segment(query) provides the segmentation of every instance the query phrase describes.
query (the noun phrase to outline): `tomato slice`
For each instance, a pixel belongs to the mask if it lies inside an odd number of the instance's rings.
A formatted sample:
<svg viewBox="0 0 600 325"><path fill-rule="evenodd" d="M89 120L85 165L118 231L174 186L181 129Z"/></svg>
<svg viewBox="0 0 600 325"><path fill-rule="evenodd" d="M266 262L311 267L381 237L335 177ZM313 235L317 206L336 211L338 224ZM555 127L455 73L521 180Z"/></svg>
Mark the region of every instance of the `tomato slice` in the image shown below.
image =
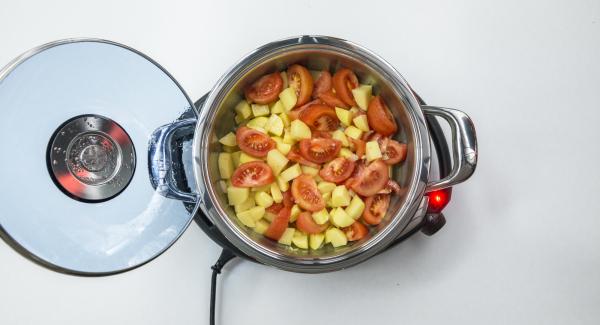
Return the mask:
<svg viewBox="0 0 600 325"><path fill-rule="evenodd" d="M336 93L343 102L350 106L357 106L355 101L351 90L359 86L358 79L352 70L346 68L342 68L335 73L332 79L333 87L335 89Z"/></svg>
<svg viewBox="0 0 600 325"><path fill-rule="evenodd" d="M335 131L339 126L339 120L336 113L334 109L326 105L320 104L315 104L308 107L299 114L299 118L305 123L313 130L324 131Z"/></svg>
<svg viewBox="0 0 600 325"><path fill-rule="evenodd" d="M323 180L330 182L339 183L343 182L350 177L353 172L355 168L355 163L347 158L342 157L338 157L325 165L321 170L319 174Z"/></svg>
<svg viewBox="0 0 600 325"><path fill-rule="evenodd" d="M316 104L321 104L322 102L321 100L317 99L307 103L300 107L295 108L288 112L288 116L291 120L295 120L299 118L300 114L310 106Z"/></svg>
<svg viewBox="0 0 600 325"><path fill-rule="evenodd" d="M238 145L242 151L252 156L257 157L265 157L270 150L274 149L276 145L275 141L265 134L259 131L243 126L236 131L236 140Z"/></svg>
<svg viewBox="0 0 600 325"><path fill-rule="evenodd" d="M298 145L294 145L290 151L286 156L288 159L299 164L315 168L319 168L321 166L306 159L302 156L299 148Z"/></svg>
<svg viewBox="0 0 600 325"><path fill-rule="evenodd" d="M264 234L265 236L274 240L279 240L287 228L291 215L291 208L287 207L283 207L277 214L267 229Z"/></svg>
<svg viewBox="0 0 600 325"><path fill-rule="evenodd" d="M366 196L366 197L374 195L382 189L384 188L389 178L389 170L387 165L378 159L374 161L356 176L350 187L357 193L362 196Z"/></svg>
<svg viewBox="0 0 600 325"><path fill-rule="evenodd" d="M397 125L393 116L389 109L383 100L379 96L375 96L371 101L368 106L367 113L368 123L370 127L378 133L384 136L389 136L393 134L397 131Z"/></svg>
<svg viewBox="0 0 600 325"><path fill-rule="evenodd" d="M358 157L359 159L363 157L365 153L366 147L366 142L362 140L358 139L354 139L349 137L354 146L355 153Z"/></svg>
<svg viewBox="0 0 600 325"><path fill-rule="evenodd" d="M321 164L330 161L336 157L340 151L342 145L341 141L332 139L320 138L314 138L312 139L303 139L299 141L300 151L301 155L306 159L314 163Z"/></svg>
<svg viewBox="0 0 600 325"><path fill-rule="evenodd" d="M363 238L367 235L369 231L367 227L363 224L360 222L356 221L350 226L346 228L345 229L345 234L349 241L355 241L359 240Z"/></svg>
<svg viewBox="0 0 600 325"><path fill-rule="evenodd" d="M407 151L407 145L403 143L399 143L398 141L392 140L390 139L387 143L384 150L382 147L382 154L384 163L391 165L404 161L406 159Z"/></svg>
<svg viewBox="0 0 600 325"><path fill-rule="evenodd" d="M315 212L319 211L325 208L325 202L322 196L317 187L317 185L313 177L306 174L302 174L293 180L291 188L291 192L293 196L295 201L299 206L305 210Z"/></svg>
<svg viewBox="0 0 600 325"><path fill-rule="evenodd" d="M365 202L366 207L364 209L362 217L365 222L371 225L376 225L380 223L385 215L389 206L390 200L390 196L387 194L376 194L378 195L368 197Z"/></svg>
<svg viewBox="0 0 600 325"><path fill-rule="evenodd" d="M268 104L273 102L277 100L279 94L282 90L283 86L283 80L281 77L280 73L276 72L274 73L265 75L260 78L248 87L246 88L245 92L245 96L248 101L252 103L264 104Z"/></svg>
<svg viewBox="0 0 600 325"><path fill-rule="evenodd" d="M331 132L327 131L319 131L317 130L312 132L312 137L315 138L322 138L331 139L332 137L332 136Z"/></svg>
<svg viewBox="0 0 600 325"><path fill-rule="evenodd" d="M313 81L312 76L308 70L303 66L295 64L288 68L287 72L289 85L295 89L296 94L297 98L296 107L299 107L310 101L313 90Z"/></svg>
<svg viewBox="0 0 600 325"><path fill-rule="evenodd" d="M311 234L317 234L322 232L326 230L329 225L326 223L322 225L317 224L312 217L311 212L303 212L298 215L296 222L296 225L298 229L306 233Z"/></svg>
<svg viewBox="0 0 600 325"><path fill-rule="evenodd" d="M236 169L231 177L231 181L234 186L239 187L253 187L266 185L271 183L275 180L271 169L265 162L261 161L250 161L252 162L243 163Z"/></svg>
<svg viewBox="0 0 600 325"><path fill-rule="evenodd" d="M377 193L378 194L389 194L393 192L398 195L401 195L405 193L406 189L407 188L401 188L399 184L396 182L390 179L386 184L384 188Z"/></svg>
<svg viewBox="0 0 600 325"><path fill-rule="evenodd" d="M314 88L312 97L318 99L319 95L332 89L332 78L331 74L327 71L323 70L320 75L318 79L316 80L314 84Z"/></svg>
<svg viewBox="0 0 600 325"><path fill-rule="evenodd" d="M284 208L284 204L282 203L275 203L273 204L264 210L268 213L274 214L275 215Z"/></svg>
<svg viewBox="0 0 600 325"><path fill-rule="evenodd" d="M292 195L290 191L288 190L283 193L283 198L282 202L284 207L288 207L291 208L294 204L294 200Z"/></svg>
<svg viewBox="0 0 600 325"><path fill-rule="evenodd" d="M326 104L332 107L334 107L349 108L349 107L345 102L338 98L338 96L331 90L329 90L319 94L318 98L324 102Z"/></svg>

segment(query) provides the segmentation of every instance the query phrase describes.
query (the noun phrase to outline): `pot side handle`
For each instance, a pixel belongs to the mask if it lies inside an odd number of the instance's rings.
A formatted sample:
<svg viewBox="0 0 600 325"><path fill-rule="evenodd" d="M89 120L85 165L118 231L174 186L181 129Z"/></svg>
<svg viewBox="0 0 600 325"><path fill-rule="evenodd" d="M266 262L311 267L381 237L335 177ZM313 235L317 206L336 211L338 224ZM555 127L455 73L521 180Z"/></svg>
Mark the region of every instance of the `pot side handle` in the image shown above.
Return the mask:
<svg viewBox="0 0 600 325"><path fill-rule="evenodd" d="M198 194L180 188L177 184L174 171L177 166L181 166L181 170L183 170L183 166L179 158L174 157L178 140L187 137L192 136L197 122L196 118L191 118L176 121L160 127L154 131L150 139L148 148L148 165L151 184L160 195L185 202L192 203L196 203L198 199Z"/></svg>
<svg viewBox="0 0 600 325"><path fill-rule="evenodd" d="M476 131L472 121L468 115L459 110L441 107L423 105L421 107L425 115L431 115L441 117L448 122L452 130L453 150L453 165L452 170L448 176L440 180L429 182L426 189L426 193L447 188L465 181L473 174L476 168L478 155Z"/></svg>

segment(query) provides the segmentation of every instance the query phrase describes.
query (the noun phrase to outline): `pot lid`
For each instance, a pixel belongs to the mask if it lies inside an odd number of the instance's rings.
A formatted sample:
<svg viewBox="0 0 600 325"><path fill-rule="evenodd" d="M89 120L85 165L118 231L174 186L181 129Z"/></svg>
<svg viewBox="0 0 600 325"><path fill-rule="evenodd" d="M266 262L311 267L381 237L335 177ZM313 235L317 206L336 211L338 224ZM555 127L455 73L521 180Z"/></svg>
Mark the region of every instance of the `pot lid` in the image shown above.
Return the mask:
<svg viewBox="0 0 600 325"><path fill-rule="evenodd" d="M145 263L159 255L177 240L190 223L193 204L187 206L155 189L157 182L149 177L148 171L163 161L155 161L152 151L155 133L164 124L176 120L185 112L195 118L193 104L175 80L158 64L142 54L125 46L108 41L92 39L72 39L47 44L27 52L0 71L0 106L2 110L0 121L0 146L2 153L0 160L0 235L21 253L50 268L69 273L92 275L110 274L129 270ZM180 178L186 180L186 166ZM178 141L185 142L186 138L182 136Z"/></svg>

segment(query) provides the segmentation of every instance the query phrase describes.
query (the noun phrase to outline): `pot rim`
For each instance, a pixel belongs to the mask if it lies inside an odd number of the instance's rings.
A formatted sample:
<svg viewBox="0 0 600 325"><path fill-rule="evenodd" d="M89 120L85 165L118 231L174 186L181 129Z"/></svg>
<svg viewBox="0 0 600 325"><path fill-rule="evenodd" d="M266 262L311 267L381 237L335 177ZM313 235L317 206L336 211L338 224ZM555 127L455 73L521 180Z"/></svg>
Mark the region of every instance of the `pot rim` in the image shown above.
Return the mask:
<svg viewBox="0 0 600 325"><path fill-rule="evenodd" d="M428 131L424 115L407 82L395 68L378 55L361 46L346 40L325 36L299 36L272 42L260 47L246 55L229 69L216 83L198 114L198 119L192 144L193 168L199 199L194 210L201 209L224 236L244 253L262 263L290 271L308 273L317 273L333 271L349 267L368 259L387 247L405 228L414 217L424 213L427 208L428 198L424 195L429 176L431 152ZM404 101L410 106L406 109L413 127L412 134L414 140L415 166L406 201L386 227L380 230L358 248L336 255L317 259L292 257L267 248L249 237L227 214L219 204L208 174L210 125L205 121L212 121L224 97L232 86L249 70L274 56L298 49L314 50L325 49L362 60L367 65L376 67L384 73L388 81L405 97Z"/></svg>

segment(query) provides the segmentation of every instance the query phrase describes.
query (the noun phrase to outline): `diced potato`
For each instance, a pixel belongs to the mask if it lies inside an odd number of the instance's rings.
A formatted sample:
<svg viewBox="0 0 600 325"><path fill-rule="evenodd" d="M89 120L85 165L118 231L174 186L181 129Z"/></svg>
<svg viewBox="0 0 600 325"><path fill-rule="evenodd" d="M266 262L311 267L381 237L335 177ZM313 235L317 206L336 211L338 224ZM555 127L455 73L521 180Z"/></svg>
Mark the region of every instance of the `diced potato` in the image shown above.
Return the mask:
<svg viewBox="0 0 600 325"><path fill-rule="evenodd" d="M283 195L281 191L276 183L272 183L270 187L271 196L274 202L277 203L281 203L283 199Z"/></svg>
<svg viewBox="0 0 600 325"><path fill-rule="evenodd" d="M336 228L331 228L326 231L325 235L326 241L330 243L335 247L345 246L347 243L347 239L344 233L340 229Z"/></svg>
<svg viewBox="0 0 600 325"><path fill-rule="evenodd" d="M360 139L362 135L362 131L359 129L351 125L346 128L344 132L346 135L354 139Z"/></svg>
<svg viewBox="0 0 600 325"><path fill-rule="evenodd" d="M322 225L329 221L329 218L330 216L327 210L325 209L322 210L317 212L312 213L312 217L315 222L320 225Z"/></svg>
<svg viewBox="0 0 600 325"><path fill-rule="evenodd" d="M291 122L290 131L291 135L294 140L306 139L310 139L312 134L311 133L310 129L305 123L298 119Z"/></svg>
<svg viewBox="0 0 600 325"><path fill-rule="evenodd" d="M313 167L302 165L301 166L302 171L305 175L306 174L313 176L317 175L319 173L319 169Z"/></svg>
<svg viewBox="0 0 600 325"><path fill-rule="evenodd" d="M336 188L336 184L331 182L327 182L323 181L325 182L319 182L317 186L320 192L323 193L327 193L331 192Z"/></svg>
<svg viewBox="0 0 600 325"><path fill-rule="evenodd" d="M249 215L245 213L240 213L242 214L237 214L238 219L242 222L245 226L253 228L256 226L256 221L252 219L253 218Z"/></svg>
<svg viewBox="0 0 600 325"><path fill-rule="evenodd" d="M232 175L234 170L233 161L230 153L226 153L222 152L223 153L219 153L218 160L218 164L220 175L222 179L229 179Z"/></svg>
<svg viewBox="0 0 600 325"><path fill-rule="evenodd" d="M240 150L239 147L235 146L231 147L232 146L224 146L226 145L222 146L223 151L229 153L231 153L236 152Z"/></svg>
<svg viewBox="0 0 600 325"><path fill-rule="evenodd" d="M280 175L276 177L276 182L281 191L284 192L288 190L289 189L289 185L288 181L283 180Z"/></svg>
<svg viewBox="0 0 600 325"><path fill-rule="evenodd" d="M240 114L236 114L234 118L234 120L236 124L241 124L244 120L245 122L245 118L243 118Z"/></svg>
<svg viewBox="0 0 600 325"><path fill-rule="evenodd" d="M241 100L235 107L234 109L239 116L243 119L246 119L250 117L252 113L251 108L247 101L245 100Z"/></svg>
<svg viewBox="0 0 600 325"><path fill-rule="evenodd" d="M231 157L235 168L237 168L238 167L240 163L241 151L238 151L231 153Z"/></svg>
<svg viewBox="0 0 600 325"><path fill-rule="evenodd" d="M247 200L246 200L240 204L234 205L234 209L236 213L240 213L241 212L246 211L256 206L254 198L251 196L249 196Z"/></svg>
<svg viewBox="0 0 600 325"><path fill-rule="evenodd" d="M308 236L307 234L300 231L295 231L292 238L292 243L299 248L306 249L308 249Z"/></svg>
<svg viewBox="0 0 600 325"><path fill-rule="evenodd" d="M283 142L287 144L288 144L292 145L296 143L296 140L292 137L291 132L290 130L286 129L285 128L284 133Z"/></svg>
<svg viewBox="0 0 600 325"><path fill-rule="evenodd" d="M335 111L338 118L344 126L350 126L352 122L352 113L348 110L343 108L337 107L335 107Z"/></svg>
<svg viewBox="0 0 600 325"><path fill-rule="evenodd" d="M268 151L267 158L267 163L271 168L274 174L275 175L279 175L281 171L285 168L289 161L279 150L275 149Z"/></svg>
<svg viewBox="0 0 600 325"><path fill-rule="evenodd" d="M279 114L284 112L285 110L285 109L281 100L278 100L278 101L274 103L270 109L271 114Z"/></svg>
<svg viewBox="0 0 600 325"><path fill-rule="evenodd" d="M332 193L332 203L333 207L338 207L347 206L350 204L351 198L346 186L342 185L340 185L335 188Z"/></svg>
<svg viewBox="0 0 600 325"><path fill-rule="evenodd" d="M272 222L275 216L275 214L269 212L265 212L265 215L262 217L269 222Z"/></svg>
<svg viewBox="0 0 600 325"><path fill-rule="evenodd" d="M294 228L287 228L284 232L283 234L278 241L281 244L287 245L291 245L295 230Z"/></svg>
<svg viewBox="0 0 600 325"><path fill-rule="evenodd" d="M355 220L347 214L343 208L338 207L338 208L334 210L332 216L331 214L331 218L332 224L333 224L338 227L342 228L350 226L351 224L355 222Z"/></svg>
<svg viewBox="0 0 600 325"><path fill-rule="evenodd" d="M323 243L325 236L324 234L320 233L318 234L310 234L309 237L309 245L312 250L316 250L320 248Z"/></svg>
<svg viewBox="0 0 600 325"><path fill-rule="evenodd" d="M372 86L370 85L363 85L361 84L360 86L352 90L352 93L355 100L357 104L361 109L366 110L370 102L372 95Z"/></svg>
<svg viewBox="0 0 600 325"><path fill-rule="evenodd" d="M263 116L267 116L270 114L270 110L268 106L269 105L253 104L252 105L252 112L255 117Z"/></svg>
<svg viewBox="0 0 600 325"><path fill-rule="evenodd" d="M376 159L382 158L382 153L381 153L379 145L377 141L370 141L366 143L366 146L365 155L368 162L372 161Z"/></svg>
<svg viewBox="0 0 600 325"><path fill-rule="evenodd" d="M264 116L259 116L261 117L257 117L249 121L248 122L246 125L247 127L255 129L260 129L264 130L265 126L268 121L268 118Z"/></svg>
<svg viewBox="0 0 600 325"><path fill-rule="evenodd" d="M340 152L338 153L338 157L342 157L354 160L358 159L358 156L348 148L341 148Z"/></svg>
<svg viewBox="0 0 600 325"><path fill-rule="evenodd" d="M238 218L242 219L243 218L248 218L254 221L258 221L258 220L262 219L265 214L265 208L261 206L256 206L244 211L240 211L242 212L237 213Z"/></svg>
<svg viewBox="0 0 600 325"><path fill-rule="evenodd" d="M272 137L272 139L276 142L277 148L283 155L287 155L291 149L292 146L289 144L284 142L282 138L278 137Z"/></svg>
<svg viewBox="0 0 600 325"><path fill-rule="evenodd" d="M297 97L295 91L292 87L288 87L283 90L279 95L279 97L286 111L290 111L295 106L297 101Z"/></svg>
<svg viewBox="0 0 600 325"><path fill-rule="evenodd" d="M230 186L227 190L229 204L234 206L242 203L248 199L249 195L249 189L247 188L243 188Z"/></svg>
<svg viewBox="0 0 600 325"><path fill-rule="evenodd" d="M352 199L350 203L345 209L346 213L352 218L356 220L357 219L361 216L365 208L365 204L361 198L357 195L355 195Z"/></svg>
<svg viewBox="0 0 600 325"><path fill-rule="evenodd" d="M279 116L277 115L271 115L266 125L265 124L265 129L270 133L276 136L280 136L283 134L284 126L283 122Z"/></svg>
<svg viewBox="0 0 600 325"><path fill-rule="evenodd" d="M236 136L233 132L229 132L229 133L222 137L219 141L223 145L232 147L237 146Z"/></svg>
<svg viewBox="0 0 600 325"><path fill-rule="evenodd" d="M320 176L319 174L315 175L313 178L318 184L318 182L322 182L323 180Z"/></svg>
<svg viewBox="0 0 600 325"><path fill-rule="evenodd" d="M283 85L282 89L284 89L288 88L288 83L287 72L285 71L281 71L283 72L280 72L281 77L283 81Z"/></svg>
<svg viewBox="0 0 600 325"><path fill-rule="evenodd" d="M279 114L280 119L281 118L284 125L284 127L289 127L291 122L289 117L287 113L284 112L284 113Z"/></svg>
<svg viewBox="0 0 600 325"><path fill-rule="evenodd" d="M282 172L279 176L279 178L283 181L288 182L301 175L302 174L302 170L299 164L297 163L296 163Z"/></svg>
<svg viewBox="0 0 600 325"><path fill-rule="evenodd" d="M256 192L255 197L256 204L259 206L266 208L270 207L274 202L272 196L265 192Z"/></svg>
<svg viewBox="0 0 600 325"><path fill-rule="evenodd" d="M228 187L227 183L223 180L220 180L218 183L220 188L223 193L227 193L227 185Z"/></svg>
<svg viewBox="0 0 600 325"><path fill-rule="evenodd" d="M254 187L251 188L251 192L266 192L270 191L270 188L271 184L267 184L262 186Z"/></svg>
<svg viewBox="0 0 600 325"><path fill-rule="evenodd" d="M322 194L323 199L325 202L327 207L332 207L331 196L331 192L327 192Z"/></svg>
<svg viewBox="0 0 600 325"><path fill-rule="evenodd" d="M264 232L268 229L269 225L270 224L266 221L261 219L261 220L256 221L255 224L254 231L260 234L264 234Z"/></svg>
<svg viewBox="0 0 600 325"><path fill-rule="evenodd" d="M261 159L253 157L254 156L249 155L244 152L241 152L240 155L239 159L239 163L241 164L253 161L260 161Z"/></svg>
<svg viewBox="0 0 600 325"><path fill-rule="evenodd" d="M367 115L363 115L365 114L357 116L353 120L353 122L356 127L362 131L367 132L370 130L368 123Z"/></svg>
<svg viewBox="0 0 600 325"><path fill-rule="evenodd" d="M339 130L337 130L332 133L332 138L341 142L343 147L347 147L349 146L349 142L346 136L343 131Z"/></svg>
<svg viewBox="0 0 600 325"><path fill-rule="evenodd" d="M291 209L290 223L293 222L295 222L298 216L301 212L301 211L300 207L296 204L294 204Z"/></svg>

